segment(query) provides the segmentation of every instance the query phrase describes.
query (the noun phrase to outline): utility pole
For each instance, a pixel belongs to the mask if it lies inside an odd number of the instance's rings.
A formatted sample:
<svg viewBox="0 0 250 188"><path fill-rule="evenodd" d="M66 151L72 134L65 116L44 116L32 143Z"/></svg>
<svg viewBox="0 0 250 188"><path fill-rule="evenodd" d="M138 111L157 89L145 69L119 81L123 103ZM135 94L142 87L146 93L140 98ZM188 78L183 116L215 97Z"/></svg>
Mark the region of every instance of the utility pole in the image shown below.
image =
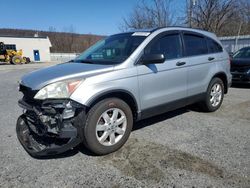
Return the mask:
<svg viewBox="0 0 250 188"><path fill-rule="evenodd" d="M241 20L239 27L237 35L235 41L234 51L238 50L238 41L239 39L242 26L242 22Z"/></svg>
<svg viewBox="0 0 250 188"><path fill-rule="evenodd" d="M189 0L189 2L188 4L188 0L186 1L188 5L187 4L188 8L188 25L191 29L192 25L192 21L193 13L193 8L196 4L196 1L198 0Z"/></svg>

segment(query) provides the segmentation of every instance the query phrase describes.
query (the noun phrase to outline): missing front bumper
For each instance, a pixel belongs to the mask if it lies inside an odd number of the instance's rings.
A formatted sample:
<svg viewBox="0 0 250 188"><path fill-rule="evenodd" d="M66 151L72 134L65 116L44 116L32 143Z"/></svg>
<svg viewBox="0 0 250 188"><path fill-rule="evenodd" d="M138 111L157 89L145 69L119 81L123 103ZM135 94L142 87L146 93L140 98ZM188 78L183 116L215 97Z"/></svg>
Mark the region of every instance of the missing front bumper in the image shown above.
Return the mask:
<svg viewBox="0 0 250 188"><path fill-rule="evenodd" d="M41 157L50 155L54 155L62 153L78 145L82 140L82 132L83 134L82 126L85 121L85 112L83 106L75 106L75 111L74 117L67 118L65 119L63 118L65 110L63 106L59 106L58 103L52 103L48 106L36 107L28 104L21 100L18 105L25 109L25 113L18 118L16 128L17 136L20 142L24 148L31 156L36 157ZM43 121L44 117L50 118L51 117L50 121L57 121L52 125L50 123ZM32 118L30 114L32 114Z"/></svg>
<svg viewBox="0 0 250 188"><path fill-rule="evenodd" d="M66 139L67 138L54 138L46 136L40 136L31 131L24 116L20 116L17 121L16 132L17 130L17 136L20 142L24 148L30 155L34 157L38 157L50 155L54 155L65 152L66 151L74 147L80 143L81 141L80 137L74 137Z"/></svg>

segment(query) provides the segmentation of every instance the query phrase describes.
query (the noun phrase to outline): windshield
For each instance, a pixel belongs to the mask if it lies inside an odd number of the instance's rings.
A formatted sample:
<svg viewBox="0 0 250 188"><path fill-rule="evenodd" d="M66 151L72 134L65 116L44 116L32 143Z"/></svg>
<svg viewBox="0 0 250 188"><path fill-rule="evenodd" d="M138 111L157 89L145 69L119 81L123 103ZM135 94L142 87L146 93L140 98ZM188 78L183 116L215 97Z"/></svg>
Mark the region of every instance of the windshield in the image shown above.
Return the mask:
<svg viewBox="0 0 250 188"><path fill-rule="evenodd" d="M133 35L133 33L123 33L125 34L121 34L113 35L105 39L98 42L94 45L92 46L80 55L73 61L77 62L99 64L117 64L121 63L129 57L132 53L143 41L146 37L147 36L143 36Z"/></svg>
<svg viewBox="0 0 250 188"><path fill-rule="evenodd" d="M234 54L233 57L234 58L250 58L250 48L244 48L242 49L241 49Z"/></svg>

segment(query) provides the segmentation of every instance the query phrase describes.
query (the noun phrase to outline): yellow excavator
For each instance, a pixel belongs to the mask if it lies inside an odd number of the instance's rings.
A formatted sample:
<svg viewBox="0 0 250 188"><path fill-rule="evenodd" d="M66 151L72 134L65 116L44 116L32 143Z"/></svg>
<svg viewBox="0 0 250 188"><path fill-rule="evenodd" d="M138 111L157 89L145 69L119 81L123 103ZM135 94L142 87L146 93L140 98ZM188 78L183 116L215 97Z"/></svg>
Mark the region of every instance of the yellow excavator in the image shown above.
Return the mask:
<svg viewBox="0 0 250 188"><path fill-rule="evenodd" d="M0 62L4 62L8 64L23 64L30 63L30 58L26 57L23 57L23 53L22 50L17 50L14 48L7 47L12 45L6 45L2 42L0 42Z"/></svg>

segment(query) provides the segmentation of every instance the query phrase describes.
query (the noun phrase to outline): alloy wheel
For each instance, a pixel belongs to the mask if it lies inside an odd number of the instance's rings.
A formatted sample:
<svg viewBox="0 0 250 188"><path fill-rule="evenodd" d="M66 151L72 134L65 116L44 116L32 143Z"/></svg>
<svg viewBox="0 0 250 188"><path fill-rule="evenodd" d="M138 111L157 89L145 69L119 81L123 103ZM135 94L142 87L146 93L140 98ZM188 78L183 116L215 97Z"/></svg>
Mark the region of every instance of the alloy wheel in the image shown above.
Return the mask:
<svg viewBox="0 0 250 188"><path fill-rule="evenodd" d="M127 118L125 114L121 109L115 108L111 108L102 113L97 122L96 127L96 136L99 143L105 146L110 146L114 145L119 142L124 135L127 127Z"/></svg>
<svg viewBox="0 0 250 188"><path fill-rule="evenodd" d="M220 84L216 83L212 88L210 94L210 102L213 107L215 107L219 105L222 99L222 88Z"/></svg>

